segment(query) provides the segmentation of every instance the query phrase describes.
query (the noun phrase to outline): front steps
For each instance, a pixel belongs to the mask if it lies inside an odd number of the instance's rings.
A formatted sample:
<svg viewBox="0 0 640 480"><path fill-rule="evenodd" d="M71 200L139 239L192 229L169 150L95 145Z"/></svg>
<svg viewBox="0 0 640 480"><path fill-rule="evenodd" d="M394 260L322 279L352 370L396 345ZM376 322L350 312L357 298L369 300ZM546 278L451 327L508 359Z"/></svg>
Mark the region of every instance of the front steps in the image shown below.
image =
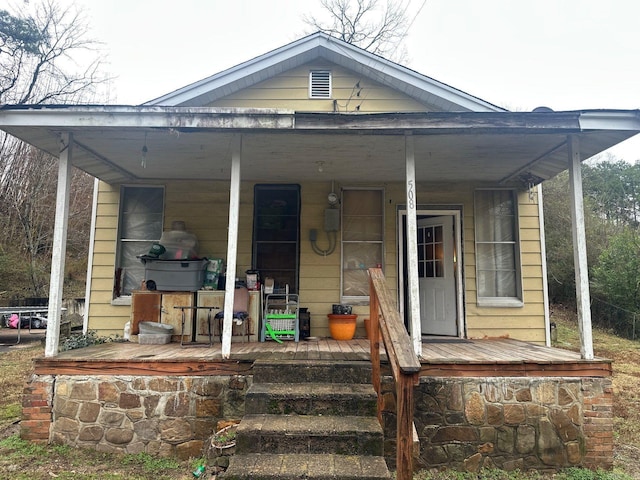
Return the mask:
<svg viewBox="0 0 640 480"><path fill-rule="evenodd" d="M371 384L371 365L367 362L341 362L317 360L257 360L254 365L253 384L246 394L245 415L237 430L236 454L231 458L229 469L220 477L226 480L317 479L374 480L389 479L390 475L383 457L383 433L376 416L376 395Z"/></svg>

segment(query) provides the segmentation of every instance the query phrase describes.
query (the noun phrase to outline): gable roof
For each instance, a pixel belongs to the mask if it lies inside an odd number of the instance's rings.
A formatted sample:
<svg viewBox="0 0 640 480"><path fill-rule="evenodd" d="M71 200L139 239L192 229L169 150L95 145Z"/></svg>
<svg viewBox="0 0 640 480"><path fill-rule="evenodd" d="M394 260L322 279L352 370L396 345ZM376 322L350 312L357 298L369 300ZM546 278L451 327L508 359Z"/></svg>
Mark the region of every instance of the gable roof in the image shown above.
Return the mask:
<svg viewBox="0 0 640 480"><path fill-rule="evenodd" d="M317 32L272 51L157 98L143 104L147 106L182 106L186 107L203 106L241 90L274 77L291 69L318 59L323 59L362 75L390 88L397 90L423 104L432 106L435 110L445 112L500 112L506 110L405 67L321 32Z"/></svg>

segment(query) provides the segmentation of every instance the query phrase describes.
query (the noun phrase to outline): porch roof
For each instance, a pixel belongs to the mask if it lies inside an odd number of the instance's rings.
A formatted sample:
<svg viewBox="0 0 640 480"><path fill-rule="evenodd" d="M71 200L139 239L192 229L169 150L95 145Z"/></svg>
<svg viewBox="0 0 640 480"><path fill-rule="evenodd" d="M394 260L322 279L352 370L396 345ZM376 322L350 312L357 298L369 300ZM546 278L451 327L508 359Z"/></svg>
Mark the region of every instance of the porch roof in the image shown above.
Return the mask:
<svg viewBox="0 0 640 480"><path fill-rule="evenodd" d="M108 183L163 182L169 180L229 180L231 168L231 144L234 137L242 135L242 180L269 182L295 182L327 180L381 182L404 181L405 161L405 134L413 135L416 161L416 180L420 182L459 182L467 180L482 184L527 185L549 179L567 168L567 137L576 136L579 140L581 159L586 159L640 132L640 110L594 110L563 112L465 112L357 114L296 112L272 109L227 109L199 107L5 105L0 110L0 128L26 142L55 156L59 155L61 133L72 133L75 144L72 162L75 166ZM142 164L142 147L147 145L146 168Z"/></svg>

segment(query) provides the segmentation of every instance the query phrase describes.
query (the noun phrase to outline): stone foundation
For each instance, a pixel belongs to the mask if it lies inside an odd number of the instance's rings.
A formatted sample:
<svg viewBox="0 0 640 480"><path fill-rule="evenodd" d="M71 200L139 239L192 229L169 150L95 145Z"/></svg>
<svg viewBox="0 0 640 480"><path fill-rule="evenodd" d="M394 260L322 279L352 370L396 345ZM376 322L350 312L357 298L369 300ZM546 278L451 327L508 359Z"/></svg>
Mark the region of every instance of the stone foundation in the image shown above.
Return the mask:
<svg viewBox="0 0 640 480"><path fill-rule="evenodd" d="M613 398L610 378L436 377L424 377L415 389L415 423L420 439L420 455L417 466L424 468L446 468L475 472L483 468L551 470L571 466L609 469L613 461ZM106 452L139 453L179 458L200 457L207 454L207 441L220 420L239 420L243 417L245 393L252 382L252 376L163 376L32 376L24 391L21 435L24 439L86 447ZM395 401L392 381L388 376L383 383L385 458L392 469L395 463Z"/></svg>
<svg viewBox="0 0 640 480"><path fill-rule="evenodd" d="M154 455L184 459L191 457L201 457L206 450L204 443L213 433L218 422L223 419L241 419L244 413L244 398L252 377L234 376L136 377L118 376L96 376L88 377L60 375L56 377L33 377L25 389L33 392L30 397L25 396L20 436L32 440L86 447L106 452L135 453L145 452ZM36 426L33 416L36 408L49 408L48 423L43 417ZM47 395L45 384L50 386L47 406L38 407Z"/></svg>
<svg viewBox="0 0 640 480"><path fill-rule="evenodd" d="M493 378L421 378L420 384L415 390L415 422L420 440L419 466L423 468L450 468L462 471L476 472L483 468L498 468L506 470L552 470L572 466L609 469L613 465L613 424L611 379L607 378ZM384 409L386 445L385 454L389 463L395 462L395 403L392 380L385 381Z"/></svg>

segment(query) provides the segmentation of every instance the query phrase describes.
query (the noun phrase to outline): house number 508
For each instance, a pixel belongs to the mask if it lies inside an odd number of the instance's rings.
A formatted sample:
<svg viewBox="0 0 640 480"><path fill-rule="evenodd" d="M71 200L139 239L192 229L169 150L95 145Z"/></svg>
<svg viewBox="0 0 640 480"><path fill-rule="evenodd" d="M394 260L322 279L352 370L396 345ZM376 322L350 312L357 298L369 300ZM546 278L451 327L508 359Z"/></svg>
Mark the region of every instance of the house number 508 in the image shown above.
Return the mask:
<svg viewBox="0 0 640 480"><path fill-rule="evenodd" d="M415 209L415 195L413 179L408 182L408 189L407 193L409 208L411 210Z"/></svg>

